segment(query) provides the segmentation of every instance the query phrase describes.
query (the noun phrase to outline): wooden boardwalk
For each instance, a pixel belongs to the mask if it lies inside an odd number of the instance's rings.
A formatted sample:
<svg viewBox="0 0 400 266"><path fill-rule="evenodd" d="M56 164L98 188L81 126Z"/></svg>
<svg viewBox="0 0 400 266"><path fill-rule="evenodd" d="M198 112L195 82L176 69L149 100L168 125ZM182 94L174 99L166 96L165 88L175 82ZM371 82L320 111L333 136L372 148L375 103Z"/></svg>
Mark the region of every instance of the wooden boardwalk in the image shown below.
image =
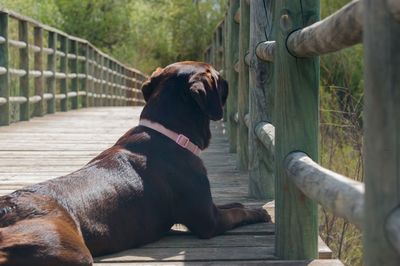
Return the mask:
<svg viewBox="0 0 400 266"><path fill-rule="evenodd" d="M66 174L79 168L103 150L110 146L126 131L137 124L141 108L123 107L104 107L84 109L32 119L30 122L20 122L7 127L0 127L0 194L3 195L23 186ZM176 225L169 235L159 241L137 249L133 249L105 257L95 258L95 265L111 266L120 265L342 265L339 261L327 259L311 261L280 261L274 255L274 224L257 224L238 228L223 235L207 240L200 240L193 236L182 226ZM235 155L228 152L228 145L222 123L212 123L213 138L210 148L201 155L208 170L213 196L216 203L241 202L248 206L262 206L266 203L247 198L247 173L241 173L235 169L236 160ZM320 242L320 258L330 258L330 250ZM273 215L274 207L271 201L264 206Z"/></svg>

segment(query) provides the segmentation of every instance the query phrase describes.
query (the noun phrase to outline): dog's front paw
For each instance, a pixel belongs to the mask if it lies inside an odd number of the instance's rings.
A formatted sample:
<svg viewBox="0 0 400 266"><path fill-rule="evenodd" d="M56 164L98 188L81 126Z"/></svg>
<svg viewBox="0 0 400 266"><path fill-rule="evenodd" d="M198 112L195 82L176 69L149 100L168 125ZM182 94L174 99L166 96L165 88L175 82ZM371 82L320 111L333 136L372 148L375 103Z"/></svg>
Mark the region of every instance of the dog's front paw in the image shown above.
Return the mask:
<svg viewBox="0 0 400 266"><path fill-rule="evenodd" d="M262 208L258 208L253 210L256 212L257 220L257 222L270 222L272 221L271 217L267 211L264 209Z"/></svg>

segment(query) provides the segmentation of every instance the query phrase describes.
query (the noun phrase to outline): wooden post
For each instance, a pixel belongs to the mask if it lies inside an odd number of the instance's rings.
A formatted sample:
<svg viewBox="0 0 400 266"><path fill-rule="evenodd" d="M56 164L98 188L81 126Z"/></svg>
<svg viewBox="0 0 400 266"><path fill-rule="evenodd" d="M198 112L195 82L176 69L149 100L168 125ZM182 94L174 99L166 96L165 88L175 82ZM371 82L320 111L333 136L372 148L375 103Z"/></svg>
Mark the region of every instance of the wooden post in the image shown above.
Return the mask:
<svg viewBox="0 0 400 266"><path fill-rule="evenodd" d="M218 71L217 62L217 58L216 54L217 46L216 31L214 31L213 34L211 48L211 63Z"/></svg>
<svg viewBox="0 0 400 266"><path fill-rule="evenodd" d="M78 42L74 40L69 40L69 45L68 49L70 53L76 56L75 58L68 60L69 70L70 73L78 74L78 54L79 56L78 49ZM71 108L74 109L78 109L79 107L79 88L78 77L76 76L76 77L71 79L70 86L70 91L73 91L77 93L76 97L72 97L71 102Z"/></svg>
<svg viewBox="0 0 400 266"><path fill-rule="evenodd" d="M52 114L50 113L55 113L56 109L56 101L55 97L56 93L56 80L55 76L56 70L56 60L57 38L57 34L54 32L48 32L48 48L53 49L53 53L49 54L47 57L47 70L52 72L53 74L52 76L47 78L47 83L46 81L48 92L50 93L54 96L53 97L47 101L47 113Z"/></svg>
<svg viewBox="0 0 400 266"><path fill-rule="evenodd" d="M227 21L228 21L227 60L227 72L229 72L228 76L229 88L230 89L229 96L227 102L227 127L229 135L230 152L236 152L237 134L237 127L235 122L234 117L237 111L237 107L238 75L234 68L239 56L238 54L239 30L239 24L234 21L234 16L237 11L239 7L239 0L230 0Z"/></svg>
<svg viewBox="0 0 400 266"><path fill-rule="evenodd" d="M65 98L61 99L60 104L60 109L65 112L68 111L68 59L68 38L65 36L60 35L60 51L65 55L60 57L60 72L65 74L65 78L60 79L60 83L61 93L65 94Z"/></svg>
<svg viewBox="0 0 400 266"><path fill-rule="evenodd" d="M85 78L81 79L79 80L81 80L80 84L82 91L86 91L86 94L81 98L82 100L82 107L84 108L89 106L89 98L88 94L89 92L90 82L88 76L90 72L89 69L89 56L90 58L89 51L89 46L87 43L83 43L82 42L81 47L82 54L85 58L84 62L82 63L83 69L82 67L82 72L85 76Z"/></svg>
<svg viewBox="0 0 400 266"><path fill-rule="evenodd" d="M241 19L239 29L240 27L239 50L239 75L238 98L238 125L237 148L238 162L237 160L238 170L247 170L248 166L248 129L245 123L244 118L248 112L249 96L248 98L249 90L249 70L247 65L245 61L245 57L248 51L249 42L250 12L250 8L247 0L240 0L240 15Z"/></svg>
<svg viewBox="0 0 400 266"><path fill-rule="evenodd" d="M224 64L223 68L224 68L223 76L229 83L229 76L230 72L228 70L228 65L229 61L228 54L228 43L229 45L228 38L229 38L228 33L228 29L229 23L231 23L228 18L228 13L229 7L224 18L224 30L223 28L224 34L223 48L224 52ZM228 118L228 112L227 107L228 103L226 103L224 107L223 114L223 121L226 122L227 122Z"/></svg>
<svg viewBox="0 0 400 266"><path fill-rule="evenodd" d="M222 21L217 30L218 32L218 46L217 50L218 66L218 71L220 71L224 69L223 56L223 48L224 38L223 34L224 22L223 23Z"/></svg>
<svg viewBox="0 0 400 266"><path fill-rule="evenodd" d="M106 65L107 67L107 59L103 56L101 54L100 58L101 62L100 67L101 68L100 72L101 74L100 78L101 82L100 84L101 92L100 91L101 99L101 106L108 106L109 102L109 101L107 93L107 74L108 76Z"/></svg>
<svg viewBox="0 0 400 266"><path fill-rule="evenodd" d="M271 21L273 17L271 5L275 2L272 0L252 0L250 3L250 41L249 48L250 64L249 69L250 73L249 82L249 125L248 138L249 152L248 156L249 164L249 196L261 199L273 199L275 190L274 171L274 151L265 149L256 134L255 128L261 123L265 122L272 123L273 119L274 100L273 75L273 64L268 62L264 62L257 57L255 51L257 44L266 40L266 32L271 33ZM265 12L264 6L268 7ZM273 36L267 36L269 39Z"/></svg>
<svg viewBox="0 0 400 266"><path fill-rule="evenodd" d="M27 44L25 48L19 48L19 68L25 71L26 73L25 75L19 78L20 95L27 98L26 102L20 104L20 121L26 121L30 119L30 104L29 99L30 95L29 84L29 56L28 33L28 25L27 21L20 20L18 21L19 27L19 41L25 42Z"/></svg>
<svg viewBox="0 0 400 266"><path fill-rule="evenodd" d="M10 125L10 109L9 98L10 94L9 79L9 74L7 70L5 74L0 75L0 97L4 98L8 101L0 106L0 126L5 125ZM9 64L8 41L8 14L4 12L0 12L0 36L4 38L4 42L0 43L0 66L8 70L9 68Z"/></svg>
<svg viewBox="0 0 400 266"><path fill-rule="evenodd" d="M92 48L89 44L88 46L89 52L88 51L89 61L89 67L88 71L91 78L89 80L88 94L88 106L92 107L95 106L95 102L94 93L95 93L94 86L96 85L94 81L95 77L96 79L95 70L94 53L93 46Z"/></svg>
<svg viewBox="0 0 400 266"><path fill-rule="evenodd" d="M318 254L317 248L318 226L317 204L305 196L292 182L284 168L284 161L287 155L294 151L301 151L307 154L313 160L318 162L319 113L319 58L296 58L289 54L285 44L287 36L295 29L302 28L315 22L319 19L319 0L304 0L300 1L286 0L277 0L275 8L276 15L274 25L277 25L276 40L276 57L274 58L275 70L276 105L275 112L276 144L275 148L276 170L276 253L279 258L286 259L310 259L317 258Z"/></svg>
<svg viewBox="0 0 400 266"><path fill-rule="evenodd" d="M40 48L40 51L34 53L34 69L41 72L40 76L35 78L35 84L34 82L35 90L35 95L39 95L41 98L41 100L35 104L33 112L34 117L35 116L43 116L44 114L44 106L45 102L44 95L44 88L43 65L43 29L40 27L36 26L35 28L34 26L34 45Z"/></svg>
<svg viewBox="0 0 400 266"><path fill-rule="evenodd" d="M96 102L97 102L96 106L104 106L107 104L105 104L107 99L103 97L105 84L103 83L104 79L104 73L105 71L103 70L104 62L105 58L97 52L96 52L97 72L97 78L99 82L96 82L98 83L94 85L95 87L96 92L98 96L97 95Z"/></svg>
<svg viewBox="0 0 400 266"><path fill-rule="evenodd" d="M363 238L364 248L364 262L365 266L380 265L391 266L400 265L400 256L387 240L392 237L385 232L385 223L391 213L399 206L400 200L400 115L400 30L399 23L395 18L388 2L396 3L393 1L367 0L363 2L365 14L364 19L365 71L364 76L365 80L364 131L364 160L366 194Z"/></svg>

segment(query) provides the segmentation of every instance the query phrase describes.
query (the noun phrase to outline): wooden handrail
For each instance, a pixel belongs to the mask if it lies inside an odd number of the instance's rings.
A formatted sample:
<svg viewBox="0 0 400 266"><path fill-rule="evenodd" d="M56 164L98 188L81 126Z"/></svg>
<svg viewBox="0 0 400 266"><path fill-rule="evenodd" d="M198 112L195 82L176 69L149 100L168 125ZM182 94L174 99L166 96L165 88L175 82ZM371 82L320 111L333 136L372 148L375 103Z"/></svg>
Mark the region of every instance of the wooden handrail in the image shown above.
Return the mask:
<svg viewBox="0 0 400 266"><path fill-rule="evenodd" d="M58 109L65 112L70 108L74 109L91 106L144 104L143 97L138 89L147 76L136 69L128 67L110 56L101 51L86 40L71 35L9 10L0 8L0 125L9 125L11 104L19 104L21 120L29 120L31 116L41 116L45 114L53 113ZM11 68L12 62L9 62L8 50L10 46L18 48L20 58L18 68ZM9 18L18 21L18 40L8 38L9 24ZM12 95L9 78L10 74L20 79L20 95ZM29 88L29 81L32 77L35 81L35 95L31 95ZM33 28L34 42L30 43L28 36ZM33 52L33 58L29 58L29 51ZM56 59L60 59L60 68L56 63ZM41 59L47 54L47 61ZM32 59L34 67L30 68ZM133 78L135 82L127 82ZM59 42L61 48L57 48ZM30 107L34 107L31 113ZM42 32L47 32L46 36ZM56 89L58 85L60 89Z"/></svg>
<svg viewBox="0 0 400 266"><path fill-rule="evenodd" d="M354 0L335 13L321 21L315 23L309 26L293 32L288 36L287 43L287 47L292 54L301 57L307 57L319 55L341 50L341 49L360 43L362 38L362 10L363 8L362 1L358 0Z"/></svg>
<svg viewBox="0 0 400 266"><path fill-rule="evenodd" d="M361 229L363 223L364 213L364 184L351 179L324 168L315 162L303 152L293 152L288 155L285 160L285 168L298 188L308 197L314 200L340 217L344 218Z"/></svg>

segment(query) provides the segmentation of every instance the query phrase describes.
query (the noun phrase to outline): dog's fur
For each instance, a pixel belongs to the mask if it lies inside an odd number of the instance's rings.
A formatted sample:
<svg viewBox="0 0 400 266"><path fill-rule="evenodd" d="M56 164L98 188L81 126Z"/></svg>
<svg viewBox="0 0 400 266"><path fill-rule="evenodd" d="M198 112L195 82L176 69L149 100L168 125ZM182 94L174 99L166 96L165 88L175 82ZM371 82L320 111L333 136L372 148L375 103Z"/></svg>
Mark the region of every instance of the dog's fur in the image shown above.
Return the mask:
<svg viewBox="0 0 400 266"><path fill-rule="evenodd" d="M157 240L170 230L173 223L182 223L200 238L209 238L242 224L270 221L269 215L262 209L246 209L239 202L217 207L212 200L206 170L200 158L175 143L165 136L151 129L141 126L137 126L129 131L119 139L115 145L103 152L81 169L68 175L27 187L0 198L0 265L92 265L92 257L111 253L138 246ZM185 135L202 149L207 148L211 136L209 126L210 120L218 120L222 118L222 107L226 100L228 92L228 85L210 65L197 62L180 62L155 71L149 80L142 85L142 92L147 103L142 112L141 117L161 124L171 130Z"/></svg>

